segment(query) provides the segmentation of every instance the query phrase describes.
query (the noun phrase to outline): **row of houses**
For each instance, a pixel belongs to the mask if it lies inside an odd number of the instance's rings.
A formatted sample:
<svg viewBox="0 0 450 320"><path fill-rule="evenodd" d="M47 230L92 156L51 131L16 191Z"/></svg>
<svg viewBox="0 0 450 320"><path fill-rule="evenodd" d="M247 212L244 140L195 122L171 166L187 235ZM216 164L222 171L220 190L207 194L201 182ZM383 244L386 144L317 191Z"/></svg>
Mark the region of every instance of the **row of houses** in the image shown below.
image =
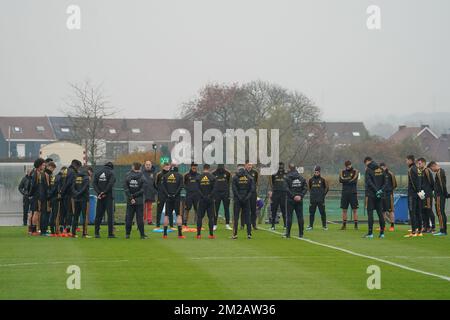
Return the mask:
<svg viewBox="0 0 450 320"><path fill-rule="evenodd" d="M398 130L388 139L397 144L401 143L408 139L412 139L420 143L426 154L431 158L437 161L442 162L450 162L450 134L444 133L439 136L434 132L432 130L429 125L425 124L417 127L408 127L404 125L399 126Z"/></svg>
<svg viewBox="0 0 450 320"><path fill-rule="evenodd" d="M71 121L65 117L0 117L0 160L5 161L17 160L22 161L29 161L39 156L42 147L53 142L60 141L77 142ZM115 160L119 155L130 153L135 151L144 152L153 150L153 144L157 145L159 149L170 148L171 143L170 138L173 130L180 128L192 129L193 122L179 119L105 119L102 136L99 140L104 160Z"/></svg>
<svg viewBox="0 0 450 320"><path fill-rule="evenodd" d="M0 117L0 161L29 161L39 156L39 151L43 146L56 141L64 141L75 142L73 128L70 120L65 117ZM103 149L104 160L114 161L120 155L137 151L141 152L152 151L155 143L159 150L170 150L172 144L170 140L172 131L183 128L192 132L193 128L193 122L189 120L177 119L119 119L104 119L104 132L101 138L101 142ZM450 162L450 135L444 134L439 137L425 124L420 127L412 127L400 126L397 132L388 139L398 144L408 138L418 139L433 159L444 162ZM321 134L324 142L337 148L362 142L370 135L362 122L321 122L316 127L320 130L311 131L310 135Z"/></svg>

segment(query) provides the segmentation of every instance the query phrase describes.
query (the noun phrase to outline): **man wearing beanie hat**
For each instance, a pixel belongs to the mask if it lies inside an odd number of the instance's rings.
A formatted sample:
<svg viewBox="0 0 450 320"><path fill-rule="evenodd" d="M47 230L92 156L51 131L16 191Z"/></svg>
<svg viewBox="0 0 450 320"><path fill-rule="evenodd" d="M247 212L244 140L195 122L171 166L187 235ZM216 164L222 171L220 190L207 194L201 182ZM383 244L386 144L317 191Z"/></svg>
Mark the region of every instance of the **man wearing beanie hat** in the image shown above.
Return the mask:
<svg viewBox="0 0 450 320"><path fill-rule="evenodd" d="M107 162L103 167L95 173L93 181L93 187L97 195L97 203L95 221L95 238L100 238L100 226L106 210L107 215L108 225L108 238L115 238L113 227L113 203L114 199L113 194L113 190L116 179L113 171L114 167L113 163Z"/></svg>
<svg viewBox="0 0 450 320"><path fill-rule="evenodd" d="M339 181L342 185L341 204L343 224L342 225L341 230L345 230L347 221L347 210L350 205L353 212L354 226L355 229L358 229L358 208L359 206L357 192L357 184L359 177L359 171L353 168L350 159L345 162L345 169L342 170L339 177Z"/></svg>
<svg viewBox="0 0 450 320"><path fill-rule="evenodd" d="M309 226L306 230L312 230L314 223L316 209L318 208L321 216L322 226L324 230L327 230L326 214L325 209L325 197L329 190L329 185L327 181L321 175L321 170L320 166L315 166L314 171L314 175L308 181L308 186L310 193L310 205L309 209L310 217L310 221Z"/></svg>

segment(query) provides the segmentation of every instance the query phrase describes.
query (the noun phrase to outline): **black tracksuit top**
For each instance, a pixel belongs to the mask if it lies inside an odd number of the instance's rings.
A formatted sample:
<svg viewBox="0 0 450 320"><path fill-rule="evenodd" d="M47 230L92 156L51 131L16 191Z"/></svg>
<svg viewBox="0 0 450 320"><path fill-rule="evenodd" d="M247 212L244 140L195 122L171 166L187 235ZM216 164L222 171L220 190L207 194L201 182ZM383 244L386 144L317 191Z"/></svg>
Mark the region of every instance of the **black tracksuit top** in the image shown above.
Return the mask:
<svg viewBox="0 0 450 320"><path fill-rule="evenodd" d="M385 180L385 176L384 171L375 161L371 161L367 166L365 174L365 188L366 196L374 198L376 197L376 193L380 190L382 190L384 194Z"/></svg>
<svg viewBox="0 0 450 320"><path fill-rule="evenodd" d="M237 172L233 178L232 179L232 189L234 198L239 201L245 201L249 199L253 191L253 180L250 175L248 175L246 171L242 171L244 172Z"/></svg>
<svg viewBox="0 0 450 320"><path fill-rule="evenodd" d="M199 190L197 182L197 178L199 177L199 173L190 171L189 172L185 174L183 179L184 183L184 187L186 191L187 195L197 195L199 194Z"/></svg>
<svg viewBox="0 0 450 320"><path fill-rule="evenodd" d="M207 172L209 173L205 173L199 174L196 180L200 196L203 200L208 200L212 199L212 195L214 194L215 188L215 176L211 173Z"/></svg>
<svg viewBox="0 0 450 320"><path fill-rule="evenodd" d="M130 204L131 198L135 200L137 204L143 204L143 199L144 189L146 181L143 176L142 172L138 172L130 171L127 175L124 184L124 191L127 198L127 203Z"/></svg>
<svg viewBox="0 0 450 320"><path fill-rule="evenodd" d="M218 169L211 173L214 175L216 180L215 185L215 193L218 194L229 194L230 190L231 177L231 173L228 171L224 169Z"/></svg>
<svg viewBox="0 0 450 320"><path fill-rule="evenodd" d="M329 186L327 181L321 176L314 176L310 178L308 182L308 186L310 194L310 202L313 203L322 203L325 201L325 197L329 190Z"/></svg>
<svg viewBox="0 0 450 320"><path fill-rule="evenodd" d="M181 190L183 186L183 176L177 171L171 170L162 177L161 186L162 191L166 196L177 197L180 195Z"/></svg>
<svg viewBox="0 0 450 320"><path fill-rule="evenodd" d="M95 173L93 181L93 187L96 193L99 194L103 192L107 197L113 197L113 188L116 181L116 179L113 171L109 166L105 166Z"/></svg>
<svg viewBox="0 0 450 320"><path fill-rule="evenodd" d="M306 195L307 191L307 186L306 179L303 178L297 171L298 170L294 170L289 172L288 172L285 177L285 184L288 197L289 201L293 201L294 197L297 196L301 196L303 202L303 197Z"/></svg>
<svg viewBox="0 0 450 320"><path fill-rule="evenodd" d="M357 193L357 185L358 181L359 171L353 168L349 169L351 170L346 169L342 170L339 177L339 181L342 185L342 193L347 194L353 194Z"/></svg>
<svg viewBox="0 0 450 320"><path fill-rule="evenodd" d="M72 193L71 193L74 200L75 201L87 201L89 198L89 177L87 173L83 171L81 171L76 174L72 187Z"/></svg>
<svg viewBox="0 0 450 320"><path fill-rule="evenodd" d="M278 172L272 175L270 180L272 191L273 192L286 192L287 190L286 191L287 185L286 187L286 182L285 177L286 179L286 174L283 169L283 171L281 171L279 170Z"/></svg>

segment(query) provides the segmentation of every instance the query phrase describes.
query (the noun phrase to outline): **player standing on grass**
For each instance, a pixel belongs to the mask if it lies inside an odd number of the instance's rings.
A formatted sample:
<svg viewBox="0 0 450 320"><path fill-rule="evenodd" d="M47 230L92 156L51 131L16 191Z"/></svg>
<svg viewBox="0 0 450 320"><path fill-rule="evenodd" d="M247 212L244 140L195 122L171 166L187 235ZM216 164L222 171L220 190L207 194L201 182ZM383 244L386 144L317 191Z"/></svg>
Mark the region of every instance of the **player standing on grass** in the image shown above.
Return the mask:
<svg viewBox="0 0 450 320"><path fill-rule="evenodd" d="M385 179L385 174L383 169L370 157L367 157L363 160L366 167L365 178L365 183L366 203L368 218L368 233L363 237L368 238L373 238L373 225L374 221L373 216L373 211L376 210L379 220L380 227L380 231L379 238L384 238L385 224L382 208L382 199L384 195Z"/></svg>
<svg viewBox="0 0 450 320"><path fill-rule="evenodd" d="M166 174L170 171L170 167L169 163L165 162L163 165L162 170L156 174L156 177L154 182L155 184L155 188L157 191L157 214L156 229L160 228L160 224L162 212L166 203L166 197L161 186L162 180L165 174Z"/></svg>
<svg viewBox="0 0 450 320"><path fill-rule="evenodd" d="M308 183L308 187L310 194L310 203L309 210L310 216L309 225L307 230L313 230L316 209L318 208L321 216L322 226L324 230L328 230L327 225L325 206L325 198L329 190L329 185L326 179L321 176L321 169L319 165L314 168L314 175L309 179Z"/></svg>
<svg viewBox="0 0 450 320"><path fill-rule="evenodd" d="M233 230L230 226L230 209L229 211L230 203L230 193L231 173L225 169L224 164L219 164L216 170L211 173L215 176L215 192L214 196L215 206L215 225L217 225L219 211L221 202L222 202L224 209L225 220L226 224L225 228L228 230Z"/></svg>
<svg viewBox="0 0 450 320"><path fill-rule="evenodd" d="M156 190L154 184L154 168L150 160L146 160L142 169L143 175L146 180L147 179L144 192L144 223L146 220L148 225L153 225L152 216L152 208L155 201L156 194Z"/></svg>
<svg viewBox="0 0 450 320"><path fill-rule="evenodd" d="M204 164L203 169L203 173L197 177L197 181L199 196L198 208L197 223L197 239L201 239L202 222L206 212L208 217L209 227L209 239L214 239L215 208L214 204L215 184L215 179L214 175L209 172L210 168L210 164Z"/></svg>
<svg viewBox="0 0 450 320"><path fill-rule="evenodd" d="M46 163L46 166L43 172L40 186L41 190L40 192L41 196L40 195L41 201L41 215L40 222L41 236L48 236L48 229L50 218L52 208L51 207L51 201L50 201L52 185L53 173L57 165L52 161Z"/></svg>
<svg viewBox="0 0 450 320"><path fill-rule="evenodd" d="M88 212L89 192L90 179L87 167L82 167L84 168L79 168L76 174L74 182L72 186L72 194L74 206L74 212L72 222L72 237L77 237L76 233L78 227L80 215L84 220L82 233L83 238L88 238L87 229L87 221L88 217L87 210Z"/></svg>
<svg viewBox="0 0 450 320"><path fill-rule="evenodd" d="M359 171L353 168L350 159L345 162L345 169L342 170L339 177L339 181L342 185L341 204L343 224L342 225L341 230L346 230L347 218L347 214L348 208L350 205L353 212L354 226L355 229L358 229L358 206L357 184L359 177Z"/></svg>
<svg viewBox="0 0 450 320"><path fill-rule="evenodd" d="M237 239L237 235L239 223L239 216L242 209L244 219L247 226L247 238L250 239L252 238L251 233L251 223L249 215L250 207L250 198L254 187L253 184L253 180L246 170L244 164L239 164L237 172L232 179L232 188L234 200L233 207L233 234L232 239Z"/></svg>
<svg viewBox="0 0 450 320"><path fill-rule="evenodd" d="M114 167L113 163L107 162L102 168L95 173L93 180L93 186L94 190L97 194L97 203L95 221L95 238L100 238L100 227L106 210L107 215L108 225L108 238L116 238L114 234L113 217L114 212L113 205L114 198L113 194L113 190L116 179L113 171Z"/></svg>
<svg viewBox="0 0 450 320"><path fill-rule="evenodd" d="M284 230L286 227L286 199L287 201L286 192L286 182L285 178L286 176L284 164L283 162L279 162L279 167L277 172L271 176L270 181L269 179L271 189L273 189L269 192L269 196L271 199L271 203L272 223L271 230L275 230L275 224L278 207L281 209L284 226Z"/></svg>
<svg viewBox="0 0 450 320"><path fill-rule="evenodd" d="M187 227L190 211L193 207L196 217L198 213L198 204L200 196L198 186L197 179L199 175L198 170L198 165L192 161L190 171L185 174L183 178L184 183L184 187L186 191L185 206L185 210L183 218L183 225Z"/></svg>
<svg viewBox="0 0 450 320"><path fill-rule="evenodd" d="M411 232L404 237L410 237L423 236L421 231L422 227L422 201L426 195L422 189L422 182L423 178L422 171L418 169L416 165L414 155L407 155L406 162L408 166L408 205L411 224Z"/></svg>
<svg viewBox="0 0 450 320"><path fill-rule="evenodd" d="M257 217L256 212L257 192L259 179L259 175L257 170L255 170L252 163L248 160L246 160L245 164L245 168L248 174L252 177L253 181L253 190L250 199L250 216L251 222L253 229L257 230Z"/></svg>
<svg viewBox="0 0 450 320"><path fill-rule="evenodd" d="M29 195L31 204L30 205L31 217L30 215L29 235L38 235L38 231L37 229L39 222L39 217L41 208L40 197L40 186L43 172L45 168L45 163L44 159L40 158L34 161L34 170L32 171L30 187Z"/></svg>
<svg viewBox="0 0 450 320"><path fill-rule="evenodd" d="M60 190L62 198L63 208L65 211L65 219L64 224L65 228L65 232L70 236L70 228L72 224L74 204L73 205L72 190L72 186L74 183L76 175L78 171L82 164L79 160L74 159L71 163L66 172L63 185L62 185Z"/></svg>
<svg viewBox="0 0 450 320"><path fill-rule="evenodd" d="M422 184L422 188L425 193L425 198L422 202L422 221L423 223L422 228L422 232L429 233L435 232L435 217L432 209L433 199L434 184L434 180L431 169L426 166L426 162L425 158L419 158L417 162L419 170L422 171L423 177Z"/></svg>
<svg viewBox="0 0 450 320"><path fill-rule="evenodd" d="M447 183L445 171L435 162L431 161L428 166L435 174L435 186L434 190L435 196L435 203L436 213L438 217L440 228L440 232L433 235L437 236L443 236L447 235L447 218L445 212L445 208L446 200L449 196L447 188Z"/></svg>
<svg viewBox="0 0 450 320"><path fill-rule="evenodd" d="M145 185L146 181L141 171L141 164L137 162L132 164L132 169L127 175L124 184L124 190L126 197L127 201L126 214L126 239L130 238L134 217L136 214L136 221L140 235L141 239L146 239L148 238L144 231L143 210L143 197Z"/></svg>
<svg viewBox="0 0 450 320"><path fill-rule="evenodd" d="M394 199L394 192L397 187L397 183L395 175L387 166L384 162L380 163L380 167L384 170L385 178L385 185L384 192L385 190L383 201L382 200L383 206L383 212L385 216L385 220L389 219L391 224L389 230L390 231L394 231L395 225Z"/></svg>
<svg viewBox="0 0 450 320"><path fill-rule="evenodd" d="M182 233L182 218L180 214L181 198L181 190L183 187L183 176L178 172L178 168L175 162L171 164L171 170L162 177L161 188L163 193L166 200L166 208L164 220L164 229L163 238L166 239L167 237L167 231L169 223L169 218L173 217L173 212L175 211L177 222L178 234L178 238L183 239L185 238Z"/></svg>
<svg viewBox="0 0 450 320"><path fill-rule="evenodd" d="M50 230L51 236L55 236L60 231L56 228L59 228L60 204L59 187L61 176L61 171L57 174L52 174L50 177L50 182L49 186L48 195L50 207L50 216L49 220Z"/></svg>
<svg viewBox="0 0 450 320"><path fill-rule="evenodd" d="M287 222L287 228L284 237L290 238L290 234L292 225L293 212L295 211L297 218L299 230L299 238L303 238L304 229L303 208L303 201L304 197L308 190L306 181L299 173L296 168L294 164L289 164L289 171L285 178L286 182L287 200L287 212L286 216Z"/></svg>
<svg viewBox="0 0 450 320"><path fill-rule="evenodd" d="M29 188L30 188L31 180L31 170L27 168L27 171L24 177L22 178L20 183L18 187L19 192L22 194L23 198L22 202L23 204L23 226L27 226L28 222L28 216L30 209Z"/></svg>

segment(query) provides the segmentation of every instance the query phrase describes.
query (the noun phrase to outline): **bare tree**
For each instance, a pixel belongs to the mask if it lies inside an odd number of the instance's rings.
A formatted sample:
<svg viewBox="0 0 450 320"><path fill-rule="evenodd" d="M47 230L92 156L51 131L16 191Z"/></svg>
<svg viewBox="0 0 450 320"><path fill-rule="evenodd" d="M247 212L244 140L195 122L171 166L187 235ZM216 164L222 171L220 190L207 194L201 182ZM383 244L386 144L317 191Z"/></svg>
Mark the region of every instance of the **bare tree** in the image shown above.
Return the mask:
<svg viewBox="0 0 450 320"><path fill-rule="evenodd" d="M103 152L100 141L104 139L106 132L104 125L104 119L110 117L114 116L117 112L115 108L111 106L107 96L104 95L102 85L94 85L87 79L83 84L69 83L72 93L65 101L66 108L62 111L64 115L68 117L72 125L73 135L74 139L84 146L87 151L88 158L91 164L95 165L97 160L103 156Z"/></svg>

